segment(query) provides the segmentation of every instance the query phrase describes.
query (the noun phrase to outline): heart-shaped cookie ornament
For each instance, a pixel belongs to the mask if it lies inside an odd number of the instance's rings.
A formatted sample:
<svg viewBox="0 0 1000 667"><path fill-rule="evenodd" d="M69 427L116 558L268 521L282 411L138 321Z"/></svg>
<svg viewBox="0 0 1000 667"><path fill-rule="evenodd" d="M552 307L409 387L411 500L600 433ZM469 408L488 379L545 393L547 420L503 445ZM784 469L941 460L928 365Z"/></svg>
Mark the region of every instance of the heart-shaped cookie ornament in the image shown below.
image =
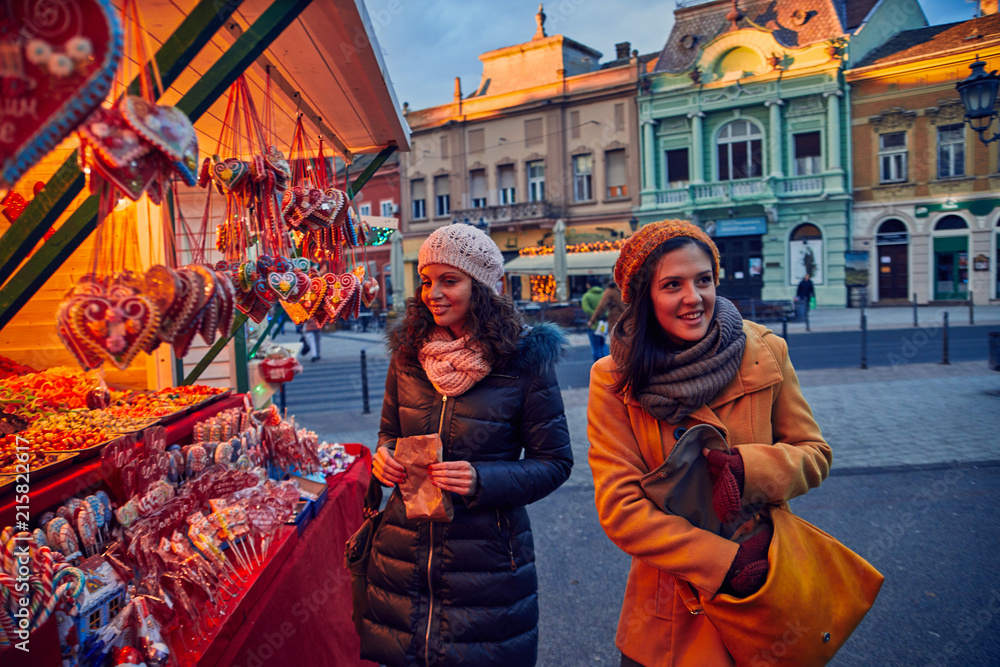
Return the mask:
<svg viewBox="0 0 1000 667"><path fill-rule="evenodd" d="M175 107L154 104L141 97L135 96L125 96L120 105L123 118L132 129L166 156L170 162L180 162L190 156L192 140L197 154L197 141L194 127L187 115Z"/></svg>
<svg viewBox="0 0 1000 667"><path fill-rule="evenodd" d="M57 335L64 346L71 354L83 370L87 371L101 367L104 358L100 351L90 346L85 339L78 337L71 327L69 312L75 298L71 298L61 304L57 312L56 321Z"/></svg>
<svg viewBox="0 0 1000 667"><path fill-rule="evenodd" d="M3 121L0 133L0 188L11 188L22 175L79 126L82 121L99 106L109 91L122 54L122 33L115 9L109 0L71 0L55 3L44 0L24 0L9 4L2 20L5 36L0 44L0 70L4 89L0 97Z"/></svg>
<svg viewBox="0 0 1000 667"><path fill-rule="evenodd" d="M359 284L354 274L346 273L339 276L332 274L327 274L322 277L328 284L328 290L325 307L326 311L332 320L340 316L344 316L345 311L350 312L353 308L352 301L356 294Z"/></svg>
<svg viewBox="0 0 1000 667"><path fill-rule="evenodd" d="M362 283L362 300L365 307L370 307L380 291L380 285L373 277L369 277Z"/></svg>
<svg viewBox="0 0 1000 667"><path fill-rule="evenodd" d="M267 276L268 284L278 297L287 301L295 288L297 283L295 274L290 271L283 273L272 273Z"/></svg>
<svg viewBox="0 0 1000 667"><path fill-rule="evenodd" d="M239 192L242 188L250 170L250 163L234 158L222 160L218 155L213 155L213 163L210 168L211 177L221 195L231 192Z"/></svg>
<svg viewBox="0 0 1000 667"><path fill-rule="evenodd" d="M160 321L154 300L142 295L131 294L115 300L97 296L75 297L68 302L64 316L68 321L70 331L75 335L75 341L80 341L94 352L98 352L121 370L125 370L136 356L156 333Z"/></svg>

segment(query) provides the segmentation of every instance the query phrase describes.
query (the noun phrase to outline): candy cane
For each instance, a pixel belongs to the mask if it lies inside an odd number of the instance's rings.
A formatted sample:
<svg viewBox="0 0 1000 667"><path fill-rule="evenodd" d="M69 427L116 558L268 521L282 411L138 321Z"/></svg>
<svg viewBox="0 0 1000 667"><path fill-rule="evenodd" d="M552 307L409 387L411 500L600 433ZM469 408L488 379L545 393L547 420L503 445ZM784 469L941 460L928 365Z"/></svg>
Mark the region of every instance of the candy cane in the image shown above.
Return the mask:
<svg viewBox="0 0 1000 667"><path fill-rule="evenodd" d="M7 574L0 572L0 599L3 603L0 606L0 625L6 637L8 644L12 638L17 637L13 618L9 609L13 598L15 582L14 578Z"/></svg>
<svg viewBox="0 0 1000 667"><path fill-rule="evenodd" d="M66 567L55 574L53 580L53 585L58 588L62 586L62 580L71 577L74 581L68 582L71 587L68 592L73 599L73 610L78 609L79 599L83 593L85 581L85 575L80 569L73 567ZM62 596L54 596L57 601Z"/></svg>

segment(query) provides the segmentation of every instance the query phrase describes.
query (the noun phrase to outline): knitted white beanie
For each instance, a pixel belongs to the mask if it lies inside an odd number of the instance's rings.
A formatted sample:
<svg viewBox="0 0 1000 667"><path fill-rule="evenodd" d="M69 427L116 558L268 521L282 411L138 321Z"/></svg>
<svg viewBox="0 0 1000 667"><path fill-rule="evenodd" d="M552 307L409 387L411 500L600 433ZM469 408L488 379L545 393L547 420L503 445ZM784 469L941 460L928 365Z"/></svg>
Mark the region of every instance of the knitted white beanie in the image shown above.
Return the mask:
<svg viewBox="0 0 1000 667"><path fill-rule="evenodd" d="M460 223L439 227L424 241L419 250L418 271L431 264L444 264L457 268L495 291L497 283L503 276L504 261L500 250L494 241L482 231L470 225Z"/></svg>

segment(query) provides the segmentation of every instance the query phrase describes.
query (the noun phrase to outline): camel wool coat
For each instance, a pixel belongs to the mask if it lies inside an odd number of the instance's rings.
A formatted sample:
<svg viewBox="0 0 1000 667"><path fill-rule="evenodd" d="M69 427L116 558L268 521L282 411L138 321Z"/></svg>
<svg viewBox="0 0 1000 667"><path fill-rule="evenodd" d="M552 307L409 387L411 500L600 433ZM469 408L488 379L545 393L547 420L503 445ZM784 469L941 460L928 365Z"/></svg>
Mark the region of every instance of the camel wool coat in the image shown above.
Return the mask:
<svg viewBox="0 0 1000 667"><path fill-rule="evenodd" d="M719 590L735 556L738 545L716 534L694 527L685 519L667 514L644 496L639 478L663 463L683 430L702 423L715 426L740 453L745 465L744 500L782 504L820 484L829 472L832 454L801 392L798 379L789 360L785 341L764 326L745 320L746 345L739 371L717 396L675 425L655 420L632 399L611 389L617 377L612 356L594 363L591 373L588 409L589 460L594 477L596 506L601 524L611 540L632 557L615 643L625 655L647 667L734 664L718 633L704 615L691 615L675 590L676 578L691 583L703 597L710 598Z"/></svg>

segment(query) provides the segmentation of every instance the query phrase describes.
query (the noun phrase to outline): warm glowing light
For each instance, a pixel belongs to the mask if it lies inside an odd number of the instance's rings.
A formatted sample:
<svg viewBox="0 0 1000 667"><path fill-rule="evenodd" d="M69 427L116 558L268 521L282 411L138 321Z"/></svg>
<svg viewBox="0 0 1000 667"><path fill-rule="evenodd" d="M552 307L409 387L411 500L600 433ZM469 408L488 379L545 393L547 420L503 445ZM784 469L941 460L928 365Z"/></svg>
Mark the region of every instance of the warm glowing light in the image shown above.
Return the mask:
<svg viewBox="0 0 1000 667"><path fill-rule="evenodd" d="M531 294L531 300L535 302L556 302L556 283L555 278L551 275L531 275L529 278Z"/></svg>
<svg viewBox="0 0 1000 667"><path fill-rule="evenodd" d="M596 252L620 250L625 242L625 238L612 241L604 241L567 245L566 248L567 253ZM537 256L554 254L555 248L551 246L534 246L532 247L526 247L519 250L519 255L524 256Z"/></svg>

